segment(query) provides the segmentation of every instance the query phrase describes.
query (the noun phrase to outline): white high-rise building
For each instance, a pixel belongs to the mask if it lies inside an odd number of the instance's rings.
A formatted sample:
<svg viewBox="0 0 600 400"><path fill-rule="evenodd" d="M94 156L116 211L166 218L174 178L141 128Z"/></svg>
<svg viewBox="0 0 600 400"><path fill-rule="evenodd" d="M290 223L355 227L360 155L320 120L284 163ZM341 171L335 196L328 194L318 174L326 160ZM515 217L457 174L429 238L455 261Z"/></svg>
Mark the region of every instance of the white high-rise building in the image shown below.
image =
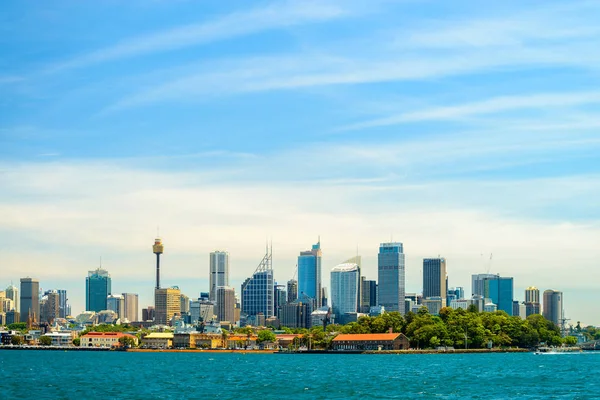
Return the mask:
<svg viewBox="0 0 600 400"><path fill-rule="evenodd" d="M338 265L331 270L331 295L332 311L337 321L344 323L344 317L346 313L355 313L358 311L360 284L360 269L357 263L346 263Z"/></svg>
<svg viewBox="0 0 600 400"><path fill-rule="evenodd" d="M139 319L138 294L132 293L123 293L124 303L124 317L130 322L137 322Z"/></svg>
<svg viewBox="0 0 600 400"><path fill-rule="evenodd" d="M13 304L12 303L13 310L18 311L20 311L19 293L19 289L15 286L11 284L11 285L6 288L5 293L5 298L10 299L12 300Z"/></svg>
<svg viewBox="0 0 600 400"><path fill-rule="evenodd" d="M210 293L209 298L212 302L216 302L217 300L216 288L222 286L229 286L229 253L224 251L215 251L210 253L210 264L209 277Z"/></svg>
<svg viewBox="0 0 600 400"><path fill-rule="evenodd" d="M124 319L125 315L124 296L116 294L114 295L109 295L107 298L107 310L111 310L118 314L120 319Z"/></svg>

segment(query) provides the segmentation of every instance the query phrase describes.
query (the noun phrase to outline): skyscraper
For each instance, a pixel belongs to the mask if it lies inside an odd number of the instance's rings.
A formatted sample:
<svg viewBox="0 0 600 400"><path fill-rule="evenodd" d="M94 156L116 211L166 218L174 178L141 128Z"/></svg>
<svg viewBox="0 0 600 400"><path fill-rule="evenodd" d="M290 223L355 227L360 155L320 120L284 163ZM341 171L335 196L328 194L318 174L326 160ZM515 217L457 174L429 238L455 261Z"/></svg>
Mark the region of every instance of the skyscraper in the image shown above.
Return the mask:
<svg viewBox="0 0 600 400"><path fill-rule="evenodd" d="M361 276L360 287L360 295L361 299L359 308L359 312L364 313L369 313L371 307L377 306L377 286L376 281L372 280L367 280L366 276Z"/></svg>
<svg viewBox="0 0 600 400"><path fill-rule="evenodd" d="M132 293L123 293L124 301L124 310L125 308L124 317L130 322L137 322L139 314L138 301L138 294Z"/></svg>
<svg viewBox="0 0 600 400"><path fill-rule="evenodd" d="M292 279L287 282L287 293L288 299L287 297L287 302L290 303L298 299L298 284L297 280L293 279Z"/></svg>
<svg viewBox="0 0 600 400"><path fill-rule="evenodd" d="M322 253L319 239L318 243L313 245L311 250L301 252L298 258L298 299L303 295L308 296L316 301L316 306L319 307L322 305L321 292L322 283L321 278L321 263Z"/></svg>
<svg viewBox="0 0 600 400"><path fill-rule="evenodd" d="M68 303L67 292L68 291L59 289L57 292L59 296L59 317L61 318L65 318L69 315L68 308Z"/></svg>
<svg viewBox="0 0 600 400"><path fill-rule="evenodd" d="M331 295L332 311L335 316L336 321L338 321L342 324L346 322L346 313L356 313L358 310L360 286L360 267L355 263L346 263L338 265L331 270Z"/></svg>
<svg viewBox="0 0 600 400"><path fill-rule="evenodd" d="M494 279L497 275L487 273L485 274L473 274L472 277L472 296L484 296L484 280L489 278Z"/></svg>
<svg viewBox="0 0 600 400"><path fill-rule="evenodd" d="M100 268L93 271L89 271L86 280L86 311L91 311L98 312L107 309L107 299L111 292L111 278L107 270Z"/></svg>
<svg viewBox="0 0 600 400"><path fill-rule="evenodd" d="M11 299L13 302L13 309L18 312L20 311L20 303L19 292L18 288L11 283L11 285L6 288L5 292L5 296L7 299Z"/></svg>
<svg viewBox="0 0 600 400"><path fill-rule="evenodd" d="M403 252L403 244L398 242L392 243L381 243L378 256L378 299L379 305L384 306L386 311L396 311L404 315L405 307L405 255Z"/></svg>
<svg viewBox="0 0 600 400"><path fill-rule="evenodd" d="M513 315L513 300L514 296L513 287L513 277L501 277L498 275L494 275L491 277L483 278L483 297L491 299L492 302L497 305L497 310L505 311L509 315Z"/></svg>
<svg viewBox="0 0 600 400"><path fill-rule="evenodd" d="M249 316L255 316L262 313L266 319L274 316L274 279L272 265L272 259L271 252L267 247L267 252L259 264L252 277L247 279L242 285L242 297L241 312Z"/></svg>
<svg viewBox="0 0 600 400"><path fill-rule="evenodd" d="M274 316L279 316L278 310L279 311L283 305L287 304L287 293L286 286L284 285L279 285L276 283L274 287L275 292L274 299Z"/></svg>
<svg viewBox="0 0 600 400"><path fill-rule="evenodd" d="M442 307L446 305L447 288L446 285L447 281L446 266L446 260L443 258L431 258L423 260L423 298L428 299L426 298L438 297L442 299Z"/></svg>
<svg viewBox="0 0 600 400"><path fill-rule="evenodd" d="M543 317L552 322L560 327L562 325L563 315L563 293L559 291L551 290L546 290L543 294Z"/></svg>
<svg viewBox="0 0 600 400"><path fill-rule="evenodd" d="M42 304L40 311L40 322L45 322L52 323L57 318L59 318L60 312L60 296L57 290L50 290L45 292L41 303Z"/></svg>
<svg viewBox="0 0 600 400"><path fill-rule="evenodd" d="M20 297L20 318L21 322L27 322L29 317L38 322L40 321L40 310L39 287L39 281L28 277L26 278L21 278Z"/></svg>
<svg viewBox="0 0 600 400"><path fill-rule="evenodd" d="M177 286L169 288L155 289L155 320L156 324L166 325L170 324L172 317L176 314L180 314L181 303L180 290Z"/></svg>
<svg viewBox="0 0 600 400"><path fill-rule="evenodd" d="M227 321L233 323L238 322L235 321L234 312L236 302L235 297L235 292L233 288L224 286L220 286L216 288L216 313L218 321Z"/></svg>
<svg viewBox="0 0 600 400"><path fill-rule="evenodd" d="M215 251L210 253L210 269L209 274L210 300L214 302L216 301L216 288L220 286L229 286L229 253L224 251Z"/></svg>
<svg viewBox="0 0 600 400"><path fill-rule="evenodd" d="M525 302L526 316L537 314L541 314L540 299L540 293L538 288L531 286L533 287L528 287L525 291Z"/></svg>
<svg viewBox="0 0 600 400"><path fill-rule="evenodd" d="M125 320L125 300L123 295L117 294L112 294L107 297L107 310L111 310L115 312L121 320Z"/></svg>

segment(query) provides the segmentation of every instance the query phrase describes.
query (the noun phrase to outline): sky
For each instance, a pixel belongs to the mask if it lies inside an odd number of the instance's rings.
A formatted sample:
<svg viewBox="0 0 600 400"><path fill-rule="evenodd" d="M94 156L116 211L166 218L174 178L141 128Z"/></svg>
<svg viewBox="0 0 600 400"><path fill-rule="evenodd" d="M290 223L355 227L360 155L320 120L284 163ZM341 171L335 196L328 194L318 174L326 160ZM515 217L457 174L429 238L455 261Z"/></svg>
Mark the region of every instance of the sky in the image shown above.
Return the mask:
<svg viewBox="0 0 600 400"><path fill-rule="evenodd" d="M223 249L230 253L231 283L239 294L241 281L252 274L264 255L266 241L272 242L275 279L281 284L293 277L298 254L321 238L324 286L329 286L330 268L359 253L363 258L363 275L376 280L378 244L393 240L405 244L407 292L422 291L422 258L446 256L450 287L463 285L470 294L471 274L489 272L514 277L515 299L523 301L526 286L564 291L565 315L574 323L599 325L600 191L600 1L436 1L400 0L214 1L108 0L103 2L7 0L0 19L0 287L30 275L40 280L43 289L66 289L75 315L85 309L85 276L100 265L111 273L113 293L139 292L140 308L153 304L154 260L151 247L158 233L166 246L161 268L163 285L178 285L192 299L208 289L209 252Z"/></svg>

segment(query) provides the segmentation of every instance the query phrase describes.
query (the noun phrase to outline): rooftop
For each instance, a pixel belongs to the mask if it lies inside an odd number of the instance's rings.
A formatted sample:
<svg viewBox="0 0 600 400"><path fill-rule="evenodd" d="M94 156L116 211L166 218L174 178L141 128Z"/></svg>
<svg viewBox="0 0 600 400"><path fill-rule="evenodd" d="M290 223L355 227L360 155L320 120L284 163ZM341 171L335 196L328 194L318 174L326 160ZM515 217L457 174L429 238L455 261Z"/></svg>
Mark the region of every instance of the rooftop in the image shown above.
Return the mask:
<svg viewBox="0 0 600 400"><path fill-rule="evenodd" d="M343 263L336 266L332 269L332 272L348 272L357 271L359 266L355 263Z"/></svg>
<svg viewBox="0 0 600 400"><path fill-rule="evenodd" d="M394 340L399 337L402 333L379 333L375 334L340 334L333 339L333 341L377 341Z"/></svg>

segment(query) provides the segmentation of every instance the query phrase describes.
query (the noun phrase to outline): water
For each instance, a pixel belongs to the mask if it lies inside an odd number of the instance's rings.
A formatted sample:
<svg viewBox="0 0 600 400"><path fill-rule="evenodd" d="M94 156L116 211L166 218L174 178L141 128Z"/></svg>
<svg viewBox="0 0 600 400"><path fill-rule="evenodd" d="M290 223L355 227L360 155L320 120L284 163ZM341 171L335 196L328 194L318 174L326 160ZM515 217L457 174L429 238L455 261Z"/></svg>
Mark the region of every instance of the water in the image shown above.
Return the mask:
<svg viewBox="0 0 600 400"><path fill-rule="evenodd" d="M298 355L187 353L60 352L54 351L0 351L0 399L34 398L39 399L178 399L182 398L209 399L362 399L404 399L408 398L433 399L505 399L509 398L550 399L600 399L600 353L562 354L558 355L508 354L370 355Z"/></svg>

